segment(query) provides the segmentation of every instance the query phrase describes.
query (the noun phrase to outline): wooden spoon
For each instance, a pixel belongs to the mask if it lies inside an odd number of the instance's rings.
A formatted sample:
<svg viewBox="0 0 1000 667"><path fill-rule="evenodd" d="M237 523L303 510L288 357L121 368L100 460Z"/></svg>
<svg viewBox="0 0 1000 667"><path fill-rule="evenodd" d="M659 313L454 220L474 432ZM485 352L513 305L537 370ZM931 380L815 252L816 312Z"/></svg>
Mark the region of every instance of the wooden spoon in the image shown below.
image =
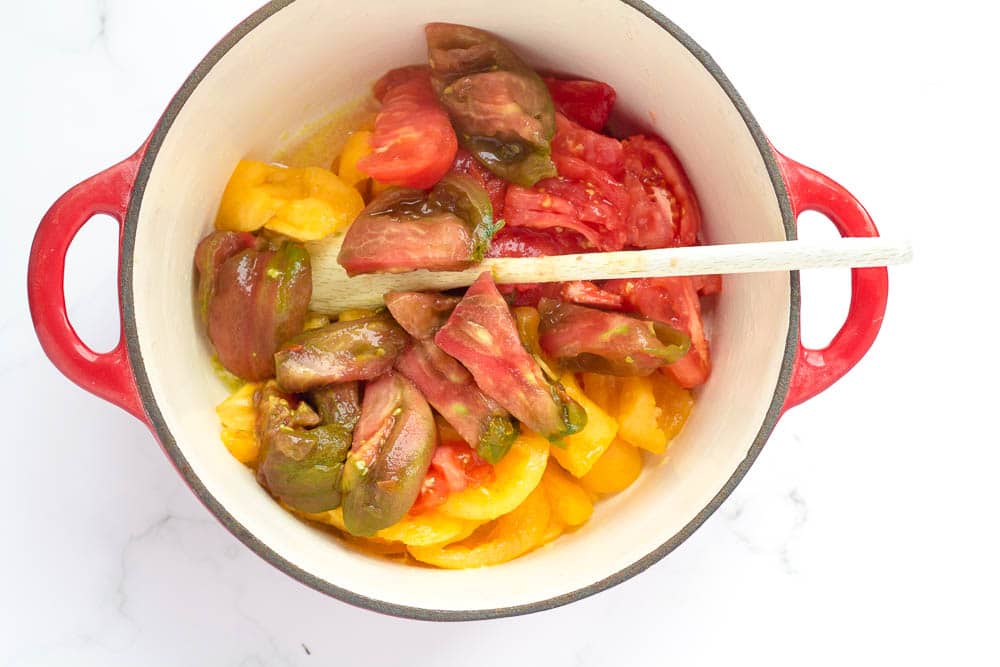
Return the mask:
<svg viewBox="0 0 1000 667"><path fill-rule="evenodd" d="M547 282L765 272L823 268L857 268L906 264L913 258L910 242L878 238L845 238L823 242L789 241L683 247L646 250L579 254L526 258L499 258L487 259L467 270L455 272L433 272L422 270L399 274L369 274L350 278L336 260L343 236L308 244L312 260L313 290L311 308L317 312L334 313L350 308L367 308L382 305L385 292L402 291L446 290L470 285L483 271L490 271L498 284Z"/></svg>

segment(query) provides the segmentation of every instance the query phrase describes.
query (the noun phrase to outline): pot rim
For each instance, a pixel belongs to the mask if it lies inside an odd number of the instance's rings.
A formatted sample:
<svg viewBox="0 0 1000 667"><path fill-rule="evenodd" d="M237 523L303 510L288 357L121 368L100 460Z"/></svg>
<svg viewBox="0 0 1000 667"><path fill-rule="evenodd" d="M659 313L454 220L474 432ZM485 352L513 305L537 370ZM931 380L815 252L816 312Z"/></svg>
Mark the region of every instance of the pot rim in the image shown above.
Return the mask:
<svg viewBox="0 0 1000 667"><path fill-rule="evenodd" d="M141 162L130 198L122 233L122 251L120 263L120 294L125 344L143 406L163 448L192 491L209 510L236 538L271 565L313 589L354 606L392 616L431 621L471 621L524 615L554 608L588 597L630 579L662 559L694 533L736 488L756 459L781 416L798 346L800 301L799 276L797 271L790 272L790 301L789 324L780 372L765 419L745 458L710 502L679 531L654 550L617 572L582 588L532 603L491 609L445 610L402 605L364 596L320 578L285 559L236 520L208 489L190 466L176 442L156 403L138 344L132 276L137 224L146 185L160 148L179 113L193 92L212 69L240 40L273 15L292 4L296 0L271 0L240 23L218 42L190 74L171 101L156 127ZM771 145L740 95L712 57L677 25L642 0L616 0L633 8L657 24L686 48L717 81L742 117L762 157L777 198L787 239L796 239L796 222L784 182Z"/></svg>

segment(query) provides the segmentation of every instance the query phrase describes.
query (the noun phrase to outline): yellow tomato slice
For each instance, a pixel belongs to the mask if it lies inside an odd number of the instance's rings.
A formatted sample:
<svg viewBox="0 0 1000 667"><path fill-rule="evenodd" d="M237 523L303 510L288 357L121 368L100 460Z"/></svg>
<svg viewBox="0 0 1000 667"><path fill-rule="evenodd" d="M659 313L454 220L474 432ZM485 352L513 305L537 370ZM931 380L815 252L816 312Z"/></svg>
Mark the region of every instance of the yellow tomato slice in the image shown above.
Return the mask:
<svg viewBox="0 0 1000 667"><path fill-rule="evenodd" d="M585 489L595 494L611 494L620 492L629 486L638 478L642 468L642 458L638 449L632 445L620 439L616 439L597 461L588 473L580 478L580 482Z"/></svg>
<svg viewBox="0 0 1000 667"><path fill-rule="evenodd" d="M496 565L513 559L541 545L543 538L549 535L551 512L545 493L541 488L535 488L515 510L502 516L483 534L474 534L466 540L448 545L424 546L409 546L408 551L416 560L446 569L463 569Z"/></svg>
<svg viewBox="0 0 1000 667"><path fill-rule="evenodd" d="M365 206L360 194L331 171L316 167L291 168L243 159L236 167L224 192L216 220L217 229L236 231L255 231L262 227L300 241L313 241L345 229Z"/></svg>
<svg viewBox="0 0 1000 667"><path fill-rule="evenodd" d="M552 454L563 467L576 477L584 476L613 441L618 430L618 424L615 419L588 397L580 388L572 374L567 374L560 380L570 397L577 401L587 413L587 423L583 430L563 439L563 447L553 445L551 449Z"/></svg>
<svg viewBox="0 0 1000 667"><path fill-rule="evenodd" d="M504 515L518 507L540 482L548 460L549 444L547 440L530 431L524 430L514 443L509 452L494 467L494 479L486 484L469 488L449 496L439 511L454 517L476 521L488 521Z"/></svg>
<svg viewBox="0 0 1000 667"><path fill-rule="evenodd" d="M367 187L361 188L370 177L366 174L357 169L357 163L371 152L370 139L372 132L367 130L358 130L350 135L346 142L339 158L338 175L345 183L360 190L367 190Z"/></svg>
<svg viewBox="0 0 1000 667"><path fill-rule="evenodd" d="M661 454L666 450L667 436L659 425L661 411L656 402L651 377L629 377L623 379L618 413L619 427L618 436L633 445L656 454Z"/></svg>
<svg viewBox="0 0 1000 667"><path fill-rule="evenodd" d="M228 397L215 408L223 427L230 429L251 431L255 428L257 413L254 401L254 395L261 385L260 383L246 383Z"/></svg>
<svg viewBox="0 0 1000 667"><path fill-rule="evenodd" d="M480 523L450 516L436 510L432 510L414 516L406 515L400 522L377 532L377 537L382 539L400 542L409 546L423 546L447 544L465 539L474 532Z"/></svg>
<svg viewBox="0 0 1000 667"><path fill-rule="evenodd" d="M657 405L660 409L660 413L658 422L666 437L668 442L677 436L683 428L691 412L694 402L690 390L681 387L672 376L662 373L655 373L651 378Z"/></svg>
<svg viewBox="0 0 1000 667"><path fill-rule="evenodd" d="M216 407L216 411L222 425L221 440L232 455L242 463L249 465L256 461L259 451L259 443L255 432L257 412L254 402L254 395L261 385L257 383L246 383L234 392Z"/></svg>
<svg viewBox="0 0 1000 667"><path fill-rule="evenodd" d="M223 429L221 436L222 441L232 456L242 463L248 465L255 463L259 453L259 443L254 431L226 429Z"/></svg>
<svg viewBox="0 0 1000 667"><path fill-rule="evenodd" d="M480 524L476 522L459 519L445 515L439 511L433 510L413 516L407 515L399 522L387 528L378 531L374 537L364 538L355 538L381 543L397 542L408 545L422 546L446 544L464 539L471 535ZM315 513L295 512L308 519L333 526L346 533L342 509L338 508L330 511Z"/></svg>
<svg viewBox="0 0 1000 667"><path fill-rule="evenodd" d="M553 517L566 526L579 526L588 521L594 511L593 502L583 487L560 467L556 462L550 460L543 477L541 484L544 490L552 511Z"/></svg>

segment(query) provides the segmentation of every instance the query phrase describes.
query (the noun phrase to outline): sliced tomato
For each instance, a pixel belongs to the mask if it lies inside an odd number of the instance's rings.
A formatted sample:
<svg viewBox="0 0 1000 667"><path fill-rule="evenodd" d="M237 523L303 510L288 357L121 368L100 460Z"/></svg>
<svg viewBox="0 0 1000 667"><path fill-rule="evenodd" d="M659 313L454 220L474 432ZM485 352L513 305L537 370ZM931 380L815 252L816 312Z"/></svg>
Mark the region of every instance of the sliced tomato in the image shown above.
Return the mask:
<svg viewBox="0 0 1000 667"><path fill-rule="evenodd" d="M410 345L396 360L396 368L415 384L427 400L439 413L465 442L469 443L485 460L495 463L504 457L518 434L517 426L501 406L480 391L469 372L457 361L445 353L430 340L422 340Z"/></svg>
<svg viewBox="0 0 1000 667"><path fill-rule="evenodd" d="M576 233L585 239L586 245L592 248L602 248L603 245L599 231L581 221L575 204L564 197L544 191L539 188L525 188L518 186L511 186L508 190L505 203L505 220L510 227L522 227L538 230L551 230L555 233Z"/></svg>
<svg viewBox="0 0 1000 667"><path fill-rule="evenodd" d="M450 492L457 492L469 487L483 485L494 478L494 467L484 460L466 443L461 441L452 441L439 444L432 459L432 466L441 471L447 482Z"/></svg>
<svg viewBox="0 0 1000 667"><path fill-rule="evenodd" d="M515 321L505 301L497 289L490 273L484 272L470 287L443 327L436 334L434 340L438 347L466 367L483 393L497 402L532 431L553 441L579 431L586 422L586 415L581 407L567 395L559 384L550 382L536 361L523 346Z"/></svg>
<svg viewBox="0 0 1000 667"><path fill-rule="evenodd" d="M416 78L426 77L429 79L431 73L429 65L411 65L397 68L389 71L380 78L373 86L373 95L379 102L383 102L388 91L398 85L406 83Z"/></svg>
<svg viewBox="0 0 1000 667"><path fill-rule="evenodd" d="M560 295L562 300L581 305L613 309L620 309L622 305L622 295L607 291L590 281L572 281L561 284Z"/></svg>
<svg viewBox="0 0 1000 667"><path fill-rule="evenodd" d="M552 141L552 150L553 158L559 155L575 157L605 171L613 177L620 178L625 170L625 155L622 143L613 138L590 130L557 113L556 118L556 133ZM558 173L564 175L561 168Z"/></svg>
<svg viewBox="0 0 1000 667"><path fill-rule="evenodd" d="M616 99L616 90L606 83L587 80L570 80L545 77L545 81L557 110L589 130L600 131L606 124Z"/></svg>
<svg viewBox="0 0 1000 667"><path fill-rule="evenodd" d="M376 117L374 131L370 140L372 152L357 163L357 169L382 183L427 190L440 180L451 167L457 151L457 138L447 113L439 102L431 84L429 68L407 67L386 74L375 86L376 96L380 96L383 105Z"/></svg>
<svg viewBox="0 0 1000 667"><path fill-rule="evenodd" d="M591 372L625 377L632 376L647 376L657 369L677 361L687 353L690 341L684 333L668 325L627 315L549 299L541 299L538 308L540 323L538 330L538 344L545 353L557 361L562 369L577 372Z"/></svg>
<svg viewBox="0 0 1000 667"><path fill-rule="evenodd" d="M422 269L443 271L464 269L474 263L476 241L467 222L452 212L429 206L425 192L412 189L392 188L378 195L360 214L348 228L338 256L338 262L350 276L366 273L398 273Z"/></svg>
<svg viewBox="0 0 1000 667"><path fill-rule="evenodd" d="M623 142L625 171L624 182L631 203L627 218L628 244L633 247L646 248L695 245L701 225L701 213L695 194L680 162L668 145L656 137L636 135Z"/></svg>
<svg viewBox="0 0 1000 667"><path fill-rule="evenodd" d="M581 235L570 232L559 233L554 230L537 230L524 227L505 226L494 236L488 257L533 257L581 253L594 250ZM498 284L498 288L508 302L514 306L535 306L542 296L559 297L559 283Z"/></svg>
<svg viewBox="0 0 1000 667"><path fill-rule="evenodd" d="M617 207L614 202L605 197L601 190L591 182L559 177L541 182L536 188L543 193L569 201L575 209L575 215L577 220L598 232L598 239L595 245L603 251L619 250L624 247L626 235L621 209Z"/></svg>
<svg viewBox="0 0 1000 667"><path fill-rule="evenodd" d="M508 190L505 205L505 217L508 225L539 230L549 230L558 235L573 231L586 239L585 248L606 251L621 250L627 237L621 211L592 183L561 177L540 181L533 189L511 186Z"/></svg>
<svg viewBox="0 0 1000 667"><path fill-rule="evenodd" d="M433 292L409 292L391 291L383 296L384 303L395 321L411 336L419 340L430 340L444 323L461 298Z"/></svg>
<svg viewBox="0 0 1000 667"><path fill-rule="evenodd" d="M441 442L435 450L418 498L410 510L411 515L430 510L443 504L449 495L471 487L483 485L491 481L494 476L494 468L475 453L465 442L457 441Z"/></svg>
<svg viewBox="0 0 1000 667"><path fill-rule="evenodd" d="M492 257L533 257L581 253L593 250L580 235L571 233L558 233L554 231L537 230L524 227L518 227L507 225L496 233L487 256Z"/></svg>
<svg viewBox="0 0 1000 667"><path fill-rule="evenodd" d="M488 194L493 208L493 220L500 220L503 214L505 197L509 182L495 174L484 166L469 152L459 147L452 169L454 172L468 175L477 181Z"/></svg>
<svg viewBox="0 0 1000 667"><path fill-rule="evenodd" d="M616 220L620 219L628 209L629 203L628 194L623 185L604 170L576 157L559 154L553 156L561 177L583 182L596 192L589 196L599 195L620 214L616 216Z"/></svg>
<svg viewBox="0 0 1000 667"><path fill-rule="evenodd" d="M708 379L711 369L709 342L705 334L701 313L701 308L694 282L690 277L673 277L671 278L629 279L606 281L602 289L620 294L627 309L637 311L649 319L666 323L688 334L692 343L688 353L679 360L665 368L683 387L690 388L702 384Z"/></svg>

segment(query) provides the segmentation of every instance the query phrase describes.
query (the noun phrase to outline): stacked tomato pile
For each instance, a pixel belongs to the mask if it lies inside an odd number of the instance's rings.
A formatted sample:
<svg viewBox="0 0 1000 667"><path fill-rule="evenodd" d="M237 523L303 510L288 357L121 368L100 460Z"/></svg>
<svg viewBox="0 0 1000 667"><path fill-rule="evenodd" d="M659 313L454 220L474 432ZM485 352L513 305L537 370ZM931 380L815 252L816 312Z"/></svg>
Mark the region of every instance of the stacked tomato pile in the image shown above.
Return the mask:
<svg viewBox="0 0 1000 667"><path fill-rule="evenodd" d="M709 345L702 322L700 296L721 290L719 277L636 279L497 286L486 271L463 293L388 292L381 310L338 313L336 319L308 312L312 291L311 259L303 243L345 231L337 261L350 274L464 270L491 256L533 256L686 246L699 243L702 213L678 157L661 138L644 133L620 139L605 133L617 94L608 83L541 77L496 35L465 26L432 23L426 27L428 64L390 70L373 87L381 106L372 126L354 133L333 171L241 161L225 191L214 233L202 241L196 254L202 315L222 366L246 383L220 409L231 446L273 496L294 511L338 525L351 534L405 543L415 557L434 564L456 566L438 551L507 516L515 528L530 514L534 533L502 553L512 558L587 520L591 499L573 477L603 493L626 487L639 472L638 448L661 454L691 409L687 389L706 382L711 368ZM634 472L596 481L601 470Z"/></svg>

